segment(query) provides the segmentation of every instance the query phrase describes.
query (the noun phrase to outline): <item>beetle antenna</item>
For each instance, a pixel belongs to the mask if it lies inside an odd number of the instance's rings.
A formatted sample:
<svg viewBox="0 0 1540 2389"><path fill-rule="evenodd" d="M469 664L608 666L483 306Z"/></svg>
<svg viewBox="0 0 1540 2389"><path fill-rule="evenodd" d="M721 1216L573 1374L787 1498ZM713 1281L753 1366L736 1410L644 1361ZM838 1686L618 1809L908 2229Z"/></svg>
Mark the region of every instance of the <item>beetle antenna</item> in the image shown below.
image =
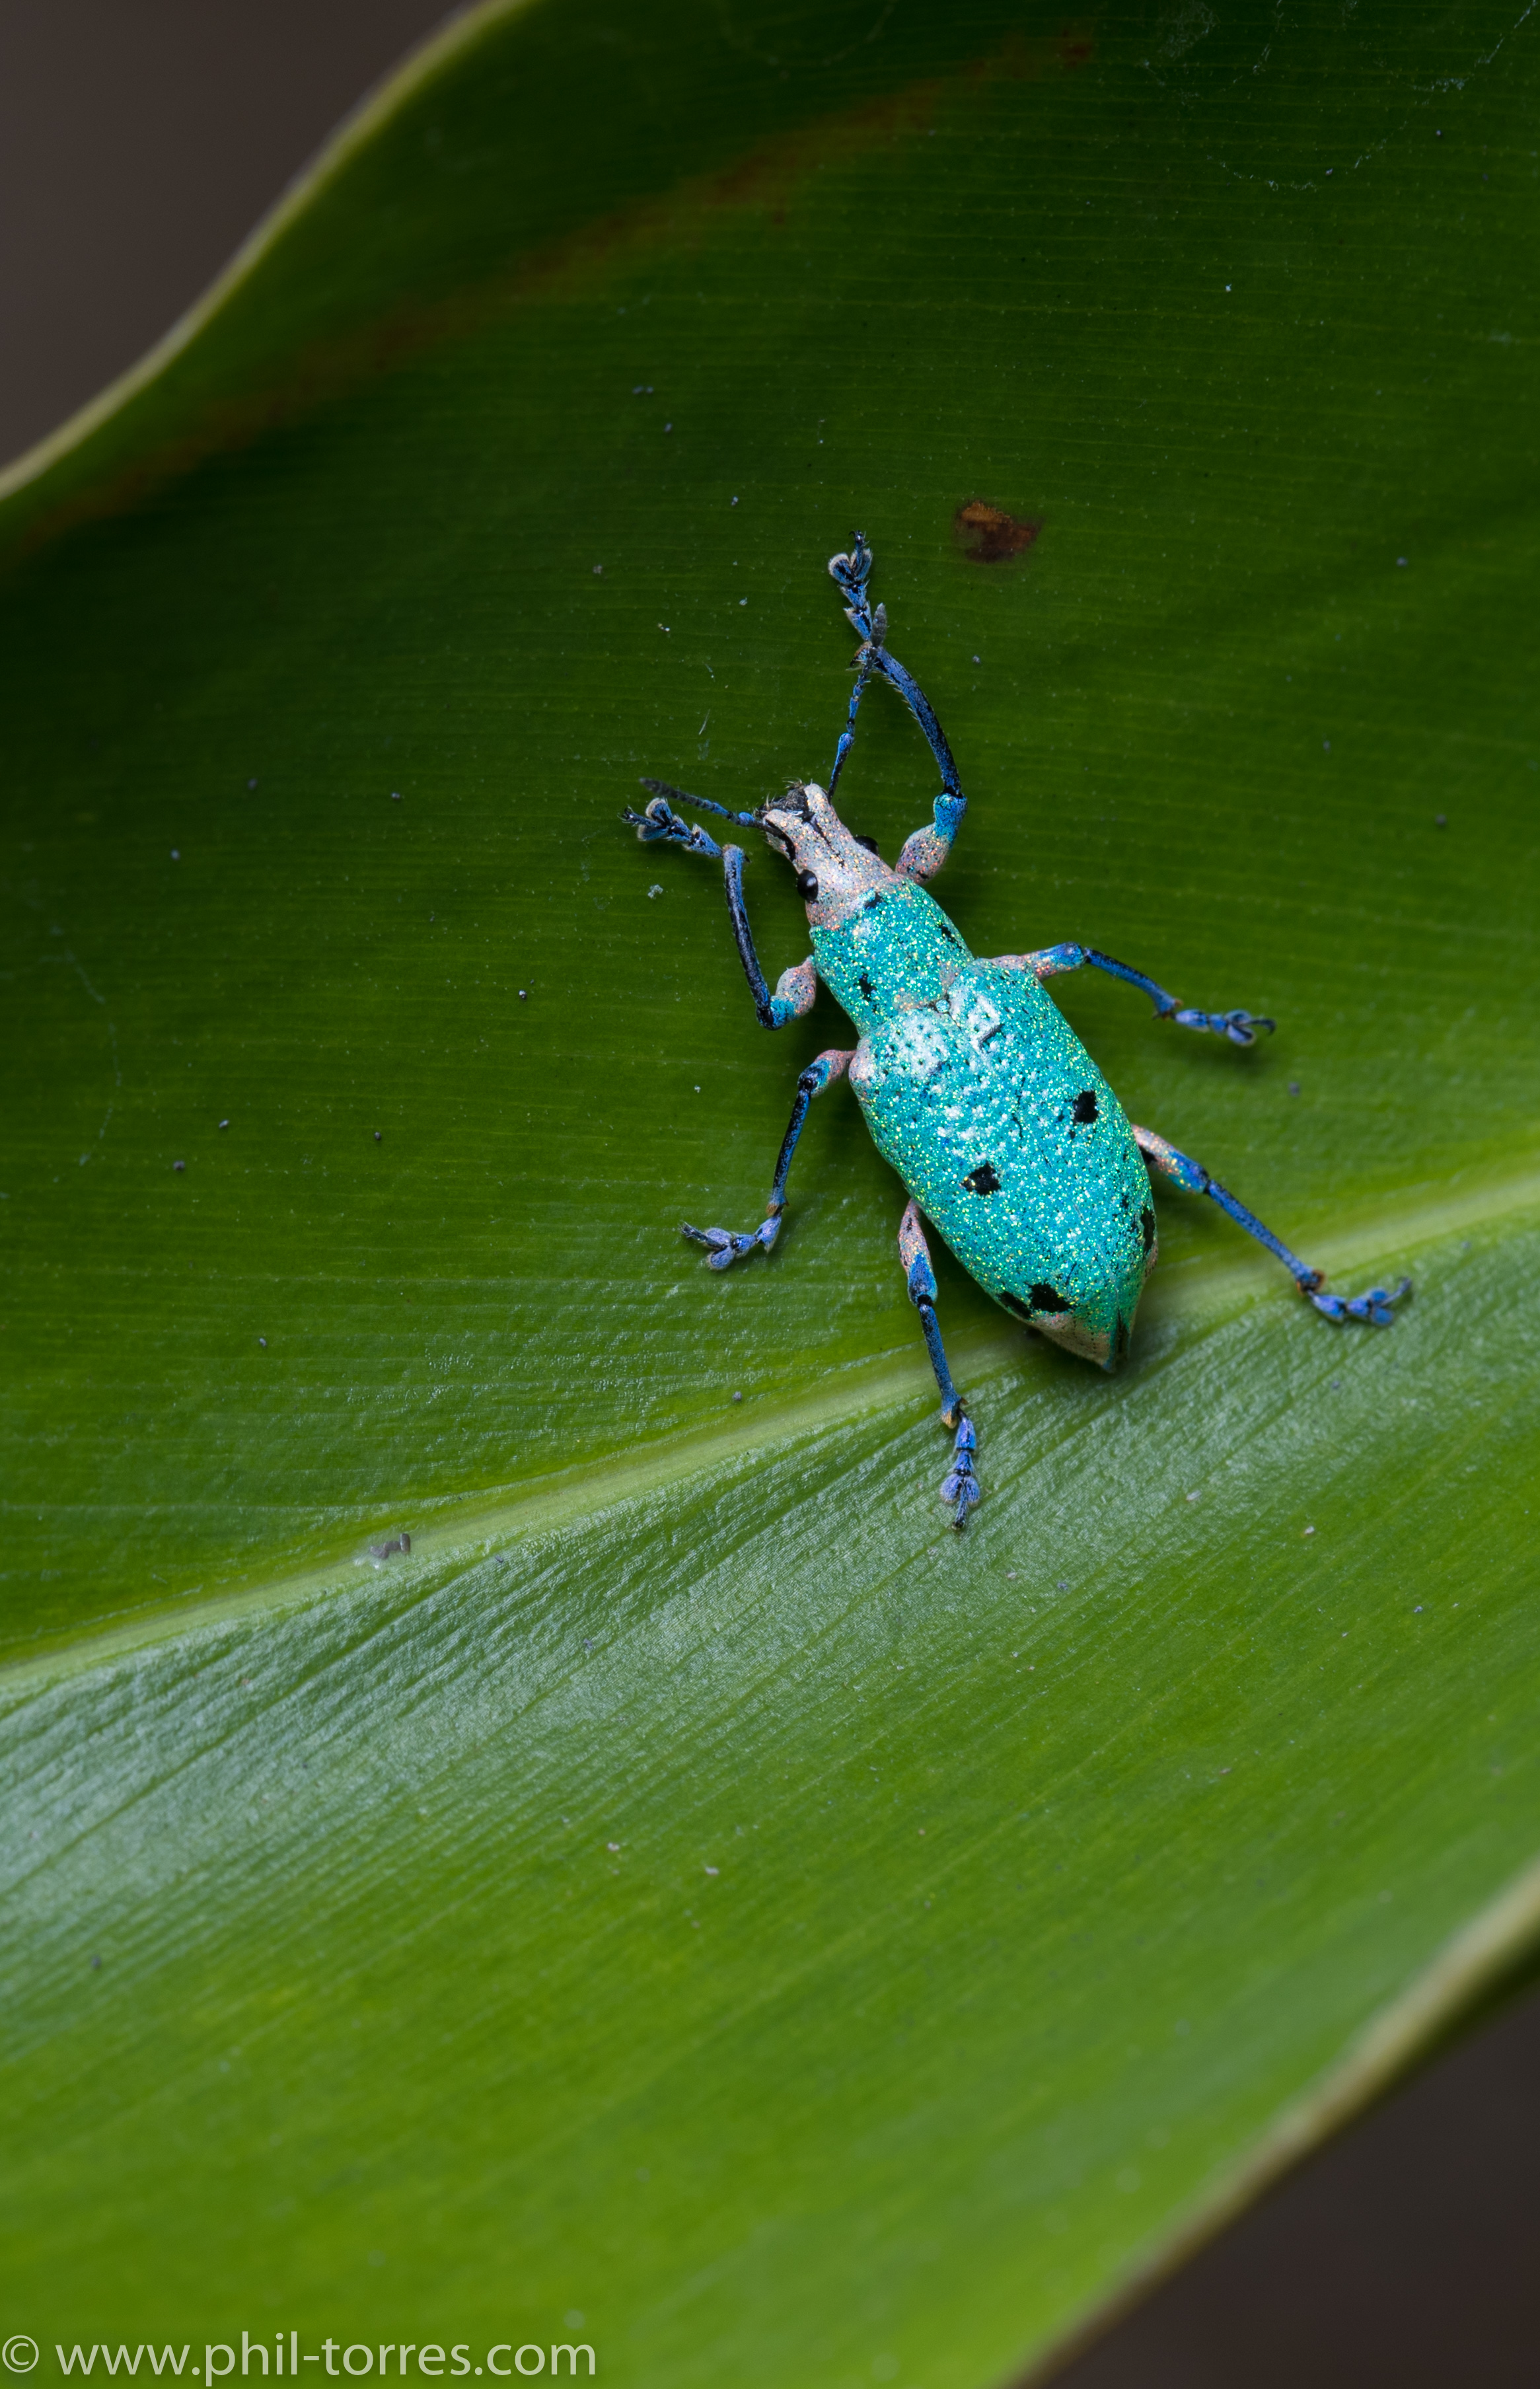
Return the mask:
<svg viewBox="0 0 1540 2389"><path fill-rule="evenodd" d="M758 826L759 815L757 811L733 811L717 802L681 790L658 779L643 776L639 783L656 796L716 814L733 823L747 826Z"/></svg>

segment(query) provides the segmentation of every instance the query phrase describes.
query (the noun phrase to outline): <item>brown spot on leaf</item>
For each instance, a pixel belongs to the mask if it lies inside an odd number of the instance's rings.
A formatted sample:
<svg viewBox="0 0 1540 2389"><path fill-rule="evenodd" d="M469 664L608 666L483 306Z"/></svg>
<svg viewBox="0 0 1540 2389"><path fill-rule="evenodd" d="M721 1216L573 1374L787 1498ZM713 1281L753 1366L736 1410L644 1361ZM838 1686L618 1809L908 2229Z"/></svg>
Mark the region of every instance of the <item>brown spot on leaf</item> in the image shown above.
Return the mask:
<svg viewBox="0 0 1540 2389"><path fill-rule="evenodd" d="M1040 532L1040 523L1014 518L1008 512L976 498L961 505L954 517L954 532L960 544L972 560L990 564L1007 560L1028 550Z"/></svg>
<svg viewBox="0 0 1540 2389"><path fill-rule="evenodd" d="M781 221L834 155L845 160L908 135L926 138L948 99L1002 79L1039 81L1079 68L1095 49L1088 18L1038 37L1010 32L986 53L938 74L784 126L727 167L706 167L599 215L581 219L450 288L410 289L384 312L299 341L277 336L235 375L207 356L199 332L197 353L210 379L204 394L166 410L179 428L120 464L111 440L70 453L61 475L27 462L31 490L22 508L7 508L0 554L32 552L79 525L132 511L214 455L235 453L349 396L357 387L413 364L425 351L471 335L523 305L585 295L656 257L689 253L722 212L754 209ZM1030 543L1037 530L999 517L1020 537L1001 556ZM312 226L318 200L306 193L302 221ZM251 275L267 272L267 252L253 250ZM244 274L230 295L244 300L248 284ZM336 171L329 156L319 169L324 178Z"/></svg>

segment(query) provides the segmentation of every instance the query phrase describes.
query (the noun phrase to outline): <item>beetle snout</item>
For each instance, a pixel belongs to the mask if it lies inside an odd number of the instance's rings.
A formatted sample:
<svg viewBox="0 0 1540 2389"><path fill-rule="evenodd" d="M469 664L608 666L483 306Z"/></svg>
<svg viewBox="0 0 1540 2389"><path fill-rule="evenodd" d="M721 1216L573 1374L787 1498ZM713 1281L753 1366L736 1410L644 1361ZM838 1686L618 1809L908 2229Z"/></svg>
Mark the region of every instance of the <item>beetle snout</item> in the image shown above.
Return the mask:
<svg viewBox="0 0 1540 2389"><path fill-rule="evenodd" d="M793 862L797 861L799 848L812 832L815 816L808 798L813 795L822 798L822 791L794 781L783 795L769 800L759 808L757 817L770 842L780 849Z"/></svg>

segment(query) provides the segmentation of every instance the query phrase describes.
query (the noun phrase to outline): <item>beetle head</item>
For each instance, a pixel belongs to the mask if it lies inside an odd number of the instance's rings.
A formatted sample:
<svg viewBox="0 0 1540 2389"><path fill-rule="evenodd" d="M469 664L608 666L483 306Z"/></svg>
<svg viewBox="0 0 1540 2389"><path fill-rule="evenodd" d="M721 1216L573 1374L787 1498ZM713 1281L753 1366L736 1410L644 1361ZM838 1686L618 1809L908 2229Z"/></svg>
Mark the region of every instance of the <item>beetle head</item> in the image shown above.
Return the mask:
<svg viewBox="0 0 1540 2389"><path fill-rule="evenodd" d="M769 843L791 862L812 925L832 928L856 910L872 891L893 884L897 876L872 848L846 826L824 790L816 784L795 782L781 796L759 807L758 819Z"/></svg>

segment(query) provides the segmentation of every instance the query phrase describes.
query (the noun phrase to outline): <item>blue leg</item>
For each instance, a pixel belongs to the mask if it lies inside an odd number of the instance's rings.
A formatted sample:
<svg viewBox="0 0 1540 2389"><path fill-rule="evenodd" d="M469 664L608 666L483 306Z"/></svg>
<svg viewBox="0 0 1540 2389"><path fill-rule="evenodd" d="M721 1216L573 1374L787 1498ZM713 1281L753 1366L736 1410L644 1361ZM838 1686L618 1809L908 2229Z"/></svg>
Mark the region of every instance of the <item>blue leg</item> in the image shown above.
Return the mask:
<svg viewBox="0 0 1540 2389"><path fill-rule="evenodd" d="M1031 953L998 957L995 967L1029 971L1040 980L1085 966L1091 966L1139 989L1151 997L1158 1018L1171 1020L1184 1028L1215 1033L1242 1047L1254 1043L1257 1030L1273 1031L1275 1021L1240 1010L1213 1014L1184 1006L1148 976L1098 951L1076 943L1064 943Z"/></svg>
<svg viewBox="0 0 1540 2389"><path fill-rule="evenodd" d="M772 995L757 956L743 895L744 850L734 845L719 846L702 828L686 823L673 811L667 798L704 805L708 801L687 797L661 783L648 780L642 784L655 791L643 813L626 808L621 817L636 830L641 842L678 842L685 850L722 862L726 896L734 937L760 1025L775 1030L809 1012L817 997L817 977L811 958L782 974ZM726 814L731 821L755 824L755 814ZM708 809L723 813L726 809L713 805Z"/></svg>
<svg viewBox="0 0 1540 2389"><path fill-rule="evenodd" d="M857 532L850 554L832 556L827 569L847 600L846 614L861 639L846 724L837 747L827 792L832 798L854 737L858 708L870 678L884 677L904 699L928 742L941 774L943 786L934 805L934 826L916 833L903 845L896 868L901 875L923 881L935 875L946 860L967 806L949 746L933 709L910 673L886 651L886 608L870 605L869 584L873 556L862 535Z"/></svg>
<svg viewBox="0 0 1540 2389"><path fill-rule="evenodd" d="M855 678L848 705L846 724L840 735L826 791L832 801L846 760L855 737L857 713L872 669L867 649L863 648L858 655Z"/></svg>
<svg viewBox="0 0 1540 2389"><path fill-rule="evenodd" d="M799 1076L795 1101L778 1158L765 1221L755 1233L740 1233L718 1228L701 1230L685 1223L682 1234L707 1247L708 1266L720 1271L758 1247L770 1251L776 1242L785 1204L785 1189L791 1165L812 1100L846 1073L855 1050L831 1049L816 1058Z"/></svg>
<svg viewBox="0 0 1540 2389"><path fill-rule="evenodd" d="M981 1490L974 1470L973 1456L976 1449L976 1434L951 1378L935 1310L936 1287L928 1247L915 1203L911 1200L903 1215L898 1233L900 1259L906 1271L909 1294L918 1311L929 1355L942 1399L942 1423L955 1434L952 1464L941 1488L941 1500L954 1507L954 1526L960 1533L965 1528L971 1510L981 1501Z"/></svg>
<svg viewBox="0 0 1540 2389"><path fill-rule="evenodd" d="M1338 1322L1350 1319L1383 1327L1394 1323L1394 1306L1413 1290L1410 1277L1403 1277L1394 1288L1375 1287L1359 1297L1349 1298L1323 1292L1324 1276L1295 1255L1254 1215L1200 1165L1151 1131L1135 1126L1134 1138L1147 1162L1190 1192L1204 1194L1281 1261L1293 1277L1302 1294L1327 1318Z"/></svg>
<svg viewBox="0 0 1540 2389"><path fill-rule="evenodd" d="M744 850L732 843L723 849L724 884L734 939L761 1027L776 1030L810 1011L816 1000L818 981L812 957L783 973L772 996L757 957L742 890Z"/></svg>

